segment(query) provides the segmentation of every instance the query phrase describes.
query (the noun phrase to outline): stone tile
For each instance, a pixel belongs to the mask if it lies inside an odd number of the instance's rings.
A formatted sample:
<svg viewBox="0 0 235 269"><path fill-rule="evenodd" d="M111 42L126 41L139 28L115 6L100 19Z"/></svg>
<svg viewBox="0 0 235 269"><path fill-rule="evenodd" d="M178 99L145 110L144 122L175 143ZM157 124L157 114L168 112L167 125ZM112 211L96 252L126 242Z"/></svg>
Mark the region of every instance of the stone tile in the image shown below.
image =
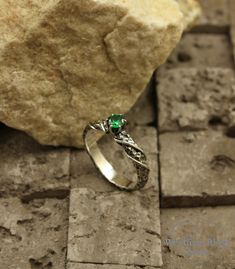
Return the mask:
<svg viewBox="0 0 235 269"><path fill-rule="evenodd" d="M229 138L217 131L206 131L204 132L189 132L167 133L160 135L160 142L161 152L160 156L161 172L162 207L173 207L211 205L235 204L235 184L234 180L235 176L235 139Z"/></svg>
<svg viewBox="0 0 235 269"><path fill-rule="evenodd" d="M137 127L130 131L134 138L147 154L151 171L149 183L142 191L128 192L120 191L106 182L95 168L84 151L73 151L71 165L72 188L70 200L70 220L69 231L68 260L72 262L85 263L120 264L124 265L153 266L161 266L160 224L159 215L158 180L157 145L157 138L156 129L149 127ZM115 149L106 144L107 140L103 140L102 146L105 152L110 157L111 161L115 159L116 163L122 171L128 166L129 162L121 161L123 157L121 148ZM133 171L128 175L133 176ZM119 157L120 161L116 162Z"/></svg>
<svg viewBox="0 0 235 269"><path fill-rule="evenodd" d="M151 189L133 192L124 192L120 191L100 193L87 188L78 188L71 191L70 204L69 238L68 249L68 260L73 262L92 263L115 264L121 264L126 265L131 264L143 266L162 266L161 255L160 232L158 200L158 196L156 192Z"/></svg>
<svg viewBox="0 0 235 269"><path fill-rule="evenodd" d="M67 265L67 269L142 269L140 268L147 269L153 269L158 267L140 266L142 267L136 266L120 265L102 264L94 264L76 263L68 263ZM158 268L160 268L159 266Z"/></svg>
<svg viewBox="0 0 235 269"><path fill-rule="evenodd" d="M157 78L158 84L157 88L159 103L159 128L160 132L186 130L201 130L219 127L233 126L235 123L235 108L234 104L235 88L234 72L232 69L218 68L208 68L204 69L190 68L178 68L158 73Z"/></svg>
<svg viewBox="0 0 235 269"><path fill-rule="evenodd" d="M54 196L63 197L67 195L69 191L69 174L70 150L65 148L57 148L41 146L31 138L23 133L6 127L0 128L0 146L1 150L0 155L0 182L1 186L0 197L15 196L23 197L27 200L28 199L46 196Z"/></svg>
<svg viewBox="0 0 235 269"><path fill-rule="evenodd" d="M40 268L61 269L65 269L65 260L67 237L68 200L47 199L34 200L25 205L17 198L8 198L6 199L0 199L0 252L1 268L14 269L35 269Z"/></svg>
<svg viewBox="0 0 235 269"><path fill-rule="evenodd" d="M234 228L235 210L235 206L229 207L202 208L178 209L166 209L162 210L161 219L163 243L163 255L164 269L200 269L204 268L211 269L231 269L235 267L235 232Z"/></svg>
<svg viewBox="0 0 235 269"><path fill-rule="evenodd" d="M228 1L230 0L202 0L198 1L200 2L203 12L203 14L201 18L198 22L196 26L193 30L193 31L202 32L211 32L216 33L227 32L227 31L229 27L229 14Z"/></svg>
<svg viewBox="0 0 235 269"><path fill-rule="evenodd" d="M229 0L229 5L230 3L229 7L230 13L230 34L233 47L233 51L234 61L235 63L235 15L234 17L235 11L235 1L231 0Z"/></svg>
<svg viewBox="0 0 235 269"><path fill-rule="evenodd" d="M233 68L234 66L232 48L228 35L224 34L185 34L182 39L169 58L163 68L171 68L182 67L180 68L189 67L195 67L199 68L210 67L218 67Z"/></svg>
<svg viewBox="0 0 235 269"><path fill-rule="evenodd" d="M96 191L116 191L117 189L106 180L102 176L97 170L86 151L84 150L73 150L71 154L71 187L74 188L81 187L90 188ZM131 135L140 147L143 149L147 156L150 169L150 175L149 180L145 188L153 186L157 189L157 179L158 172L157 157L157 136L156 129L152 127L146 127L138 127L128 128ZM112 136L109 137L105 136L100 143L100 146L104 154L108 159L114 166L118 171L126 171L126 176L130 178L135 176L135 170L130 161L126 158L125 154L120 146L113 142Z"/></svg>

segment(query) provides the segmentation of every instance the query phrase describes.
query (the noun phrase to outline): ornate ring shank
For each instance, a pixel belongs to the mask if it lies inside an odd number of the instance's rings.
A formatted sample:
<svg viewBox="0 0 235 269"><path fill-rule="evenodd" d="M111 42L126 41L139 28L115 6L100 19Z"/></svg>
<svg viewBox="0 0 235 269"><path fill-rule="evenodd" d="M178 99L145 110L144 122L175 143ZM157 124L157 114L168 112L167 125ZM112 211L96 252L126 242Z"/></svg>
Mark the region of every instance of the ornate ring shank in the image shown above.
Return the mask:
<svg viewBox="0 0 235 269"><path fill-rule="evenodd" d="M92 124L90 124L85 128L83 136L85 145L88 153L93 161L95 165L102 174L109 182L113 184L119 188L126 190L134 190L139 189L144 187L148 179L149 169L147 165L147 161L146 156L142 150L138 146L131 137L126 131L122 131L118 134L114 134L114 141L120 145L124 150L127 156L132 162L136 169L137 175L137 182L134 182L122 176L121 173L118 173L103 155L97 143L97 142L105 133L109 133L105 121Z"/></svg>

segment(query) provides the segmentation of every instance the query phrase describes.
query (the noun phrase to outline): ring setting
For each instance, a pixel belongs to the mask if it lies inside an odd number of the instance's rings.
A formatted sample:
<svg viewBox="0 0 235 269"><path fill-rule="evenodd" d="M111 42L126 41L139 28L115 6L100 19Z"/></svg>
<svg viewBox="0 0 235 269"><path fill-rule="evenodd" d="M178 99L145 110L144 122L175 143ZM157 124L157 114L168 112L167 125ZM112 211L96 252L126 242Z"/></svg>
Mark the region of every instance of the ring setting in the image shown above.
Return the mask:
<svg viewBox="0 0 235 269"><path fill-rule="evenodd" d="M113 184L120 189L125 190L135 190L143 188L146 184L148 180L149 170L147 162L147 157L143 151L137 144L126 130L127 121L122 114L111 114L107 119L88 124L85 129L83 135L84 143L87 151L95 165L102 174L109 182ZM115 142L122 147L125 153L128 158L133 164L136 170L137 177L137 181L135 182L131 179L127 179L122 175L121 171L116 171L110 163L104 156L99 147L97 143L101 137L106 134L111 134Z"/></svg>

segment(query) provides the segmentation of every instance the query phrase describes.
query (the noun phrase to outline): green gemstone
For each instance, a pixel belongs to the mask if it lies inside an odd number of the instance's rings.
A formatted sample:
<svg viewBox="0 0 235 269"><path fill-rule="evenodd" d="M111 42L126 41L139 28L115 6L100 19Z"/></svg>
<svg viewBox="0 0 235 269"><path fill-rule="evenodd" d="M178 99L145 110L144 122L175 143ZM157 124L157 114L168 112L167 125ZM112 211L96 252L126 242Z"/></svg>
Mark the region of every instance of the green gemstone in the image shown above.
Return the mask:
<svg viewBox="0 0 235 269"><path fill-rule="evenodd" d="M108 118L109 120L109 124L112 129L118 129L120 128L124 125L123 116L122 114L113 114Z"/></svg>

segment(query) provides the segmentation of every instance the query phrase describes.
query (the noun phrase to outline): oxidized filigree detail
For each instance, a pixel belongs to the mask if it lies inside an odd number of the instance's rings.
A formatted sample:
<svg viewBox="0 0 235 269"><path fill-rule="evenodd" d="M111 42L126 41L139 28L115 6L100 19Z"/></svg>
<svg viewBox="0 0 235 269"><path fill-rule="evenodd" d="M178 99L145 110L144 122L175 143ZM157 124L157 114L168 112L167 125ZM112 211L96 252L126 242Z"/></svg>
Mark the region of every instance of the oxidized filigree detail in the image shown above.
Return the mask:
<svg viewBox="0 0 235 269"><path fill-rule="evenodd" d="M138 182L134 189L137 189L142 188L146 183L148 179L149 171L148 165L147 164L147 160L146 156L143 151L135 142L131 137L126 131L122 131L116 136L115 137L115 141L124 148L127 157L131 159L137 171Z"/></svg>

